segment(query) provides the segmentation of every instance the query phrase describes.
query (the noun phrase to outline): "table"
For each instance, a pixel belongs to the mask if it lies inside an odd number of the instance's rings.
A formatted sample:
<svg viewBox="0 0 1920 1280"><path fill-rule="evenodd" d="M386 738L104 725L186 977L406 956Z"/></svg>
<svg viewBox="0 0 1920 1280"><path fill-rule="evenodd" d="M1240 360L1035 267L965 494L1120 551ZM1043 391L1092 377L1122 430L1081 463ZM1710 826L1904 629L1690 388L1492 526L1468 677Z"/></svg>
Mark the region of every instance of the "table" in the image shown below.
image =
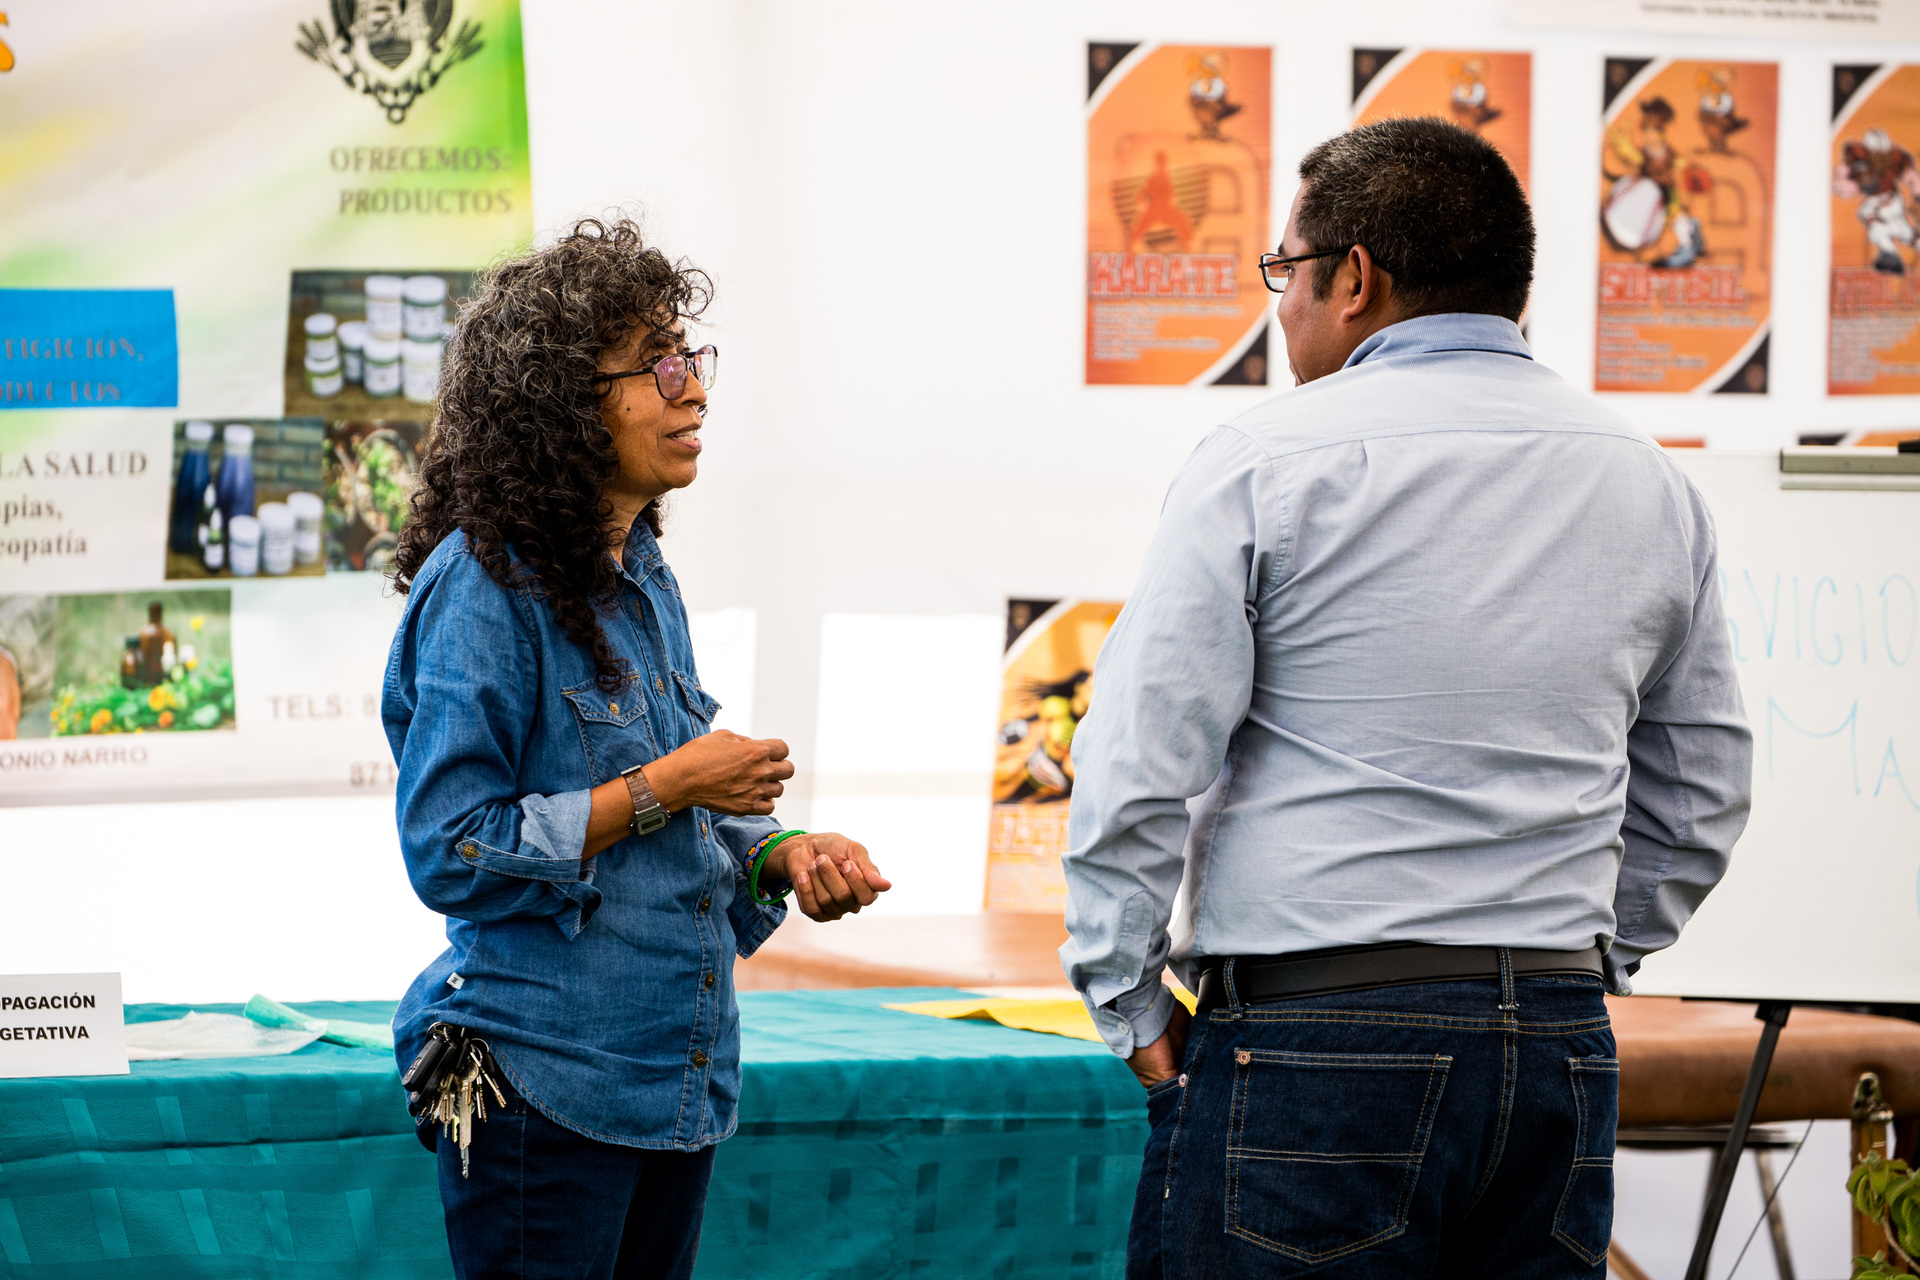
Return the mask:
<svg viewBox="0 0 1920 1280"><path fill-rule="evenodd" d="M742 993L744 1090L738 1134L719 1149L697 1271L702 1280L792 1277L1118 1277L1123 1269L1125 1231L1147 1127L1140 1088L1103 1045L885 1010L883 1003L960 997L949 988ZM415 1140L391 1059L387 1055L317 1043L284 1058L136 1063L130 1076L0 1081L0 1276L12 1280L161 1280L174 1277L366 1277L373 1280L444 1280L450 1273L431 1157ZM298 1004L315 1017L386 1021L391 1002ZM186 1006L134 1005L129 1021L183 1016ZM237 1012L238 1006L200 1005L202 1012Z"/></svg>

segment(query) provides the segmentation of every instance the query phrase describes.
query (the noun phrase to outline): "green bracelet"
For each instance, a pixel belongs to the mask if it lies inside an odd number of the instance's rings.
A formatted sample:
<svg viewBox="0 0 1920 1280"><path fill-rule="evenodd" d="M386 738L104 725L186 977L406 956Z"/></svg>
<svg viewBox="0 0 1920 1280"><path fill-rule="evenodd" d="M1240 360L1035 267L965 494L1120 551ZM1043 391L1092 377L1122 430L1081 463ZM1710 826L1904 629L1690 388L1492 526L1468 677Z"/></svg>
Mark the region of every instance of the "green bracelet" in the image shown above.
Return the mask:
<svg viewBox="0 0 1920 1280"><path fill-rule="evenodd" d="M750 892L754 902L761 905L773 905L784 899L792 890L791 882L777 895L770 897L764 895L759 886L759 877L767 857L775 847L790 837L808 833L797 830L788 830L775 833L763 839L750 856Z"/></svg>

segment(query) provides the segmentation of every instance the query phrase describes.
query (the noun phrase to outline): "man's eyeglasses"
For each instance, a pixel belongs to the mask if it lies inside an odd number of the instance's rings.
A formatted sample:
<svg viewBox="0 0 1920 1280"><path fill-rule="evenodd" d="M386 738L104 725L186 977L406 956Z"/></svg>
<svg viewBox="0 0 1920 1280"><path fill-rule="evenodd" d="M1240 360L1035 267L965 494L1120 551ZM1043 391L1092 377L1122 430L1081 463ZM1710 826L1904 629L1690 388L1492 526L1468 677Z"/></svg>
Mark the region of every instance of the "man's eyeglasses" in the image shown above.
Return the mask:
<svg viewBox="0 0 1920 1280"><path fill-rule="evenodd" d="M718 349L713 345L707 345L695 350L678 352L663 356L640 368L614 373L595 374L594 382L610 382L624 378L653 374L660 397L668 401L677 400L685 394L689 373L697 379L702 388L711 388L716 381Z"/></svg>
<svg viewBox="0 0 1920 1280"><path fill-rule="evenodd" d="M1277 254L1263 254L1258 262L1266 288L1276 294L1283 294L1293 274L1295 264L1321 258L1344 255L1350 251L1350 247L1326 250L1288 257L1283 257Z"/></svg>

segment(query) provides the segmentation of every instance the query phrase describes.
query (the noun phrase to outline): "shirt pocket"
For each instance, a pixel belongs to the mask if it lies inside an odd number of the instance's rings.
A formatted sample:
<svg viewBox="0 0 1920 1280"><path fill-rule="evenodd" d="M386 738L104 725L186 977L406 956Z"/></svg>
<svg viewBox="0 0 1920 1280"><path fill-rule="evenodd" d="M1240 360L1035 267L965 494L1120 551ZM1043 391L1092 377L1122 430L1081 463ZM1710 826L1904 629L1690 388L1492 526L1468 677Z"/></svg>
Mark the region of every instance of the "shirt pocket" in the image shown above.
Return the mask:
<svg viewBox="0 0 1920 1280"><path fill-rule="evenodd" d="M652 761L659 755L647 720L645 696L639 684L631 682L617 693L609 694L593 682L561 690L572 710L593 783L599 784L632 767Z"/></svg>
<svg viewBox="0 0 1920 1280"><path fill-rule="evenodd" d="M694 680L686 675L676 672L674 676L689 714L694 723L695 737L711 731L714 717L722 705Z"/></svg>

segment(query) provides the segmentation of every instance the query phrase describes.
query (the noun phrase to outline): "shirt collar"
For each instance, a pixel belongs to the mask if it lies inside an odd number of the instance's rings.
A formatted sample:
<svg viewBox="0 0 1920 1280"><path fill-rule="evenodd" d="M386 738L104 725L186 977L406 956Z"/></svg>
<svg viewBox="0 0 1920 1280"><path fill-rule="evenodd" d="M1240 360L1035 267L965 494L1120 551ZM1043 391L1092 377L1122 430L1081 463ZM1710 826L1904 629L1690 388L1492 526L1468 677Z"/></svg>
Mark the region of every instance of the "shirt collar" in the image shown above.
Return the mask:
<svg viewBox="0 0 1920 1280"><path fill-rule="evenodd" d="M643 516L636 516L623 549L620 563L623 570L636 584L643 581L664 562L656 539Z"/></svg>
<svg viewBox="0 0 1920 1280"><path fill-rule="evenodd" d="M1446 313L1417 316L1385 327L1364 340L1342 366L1346 369L1367 361L1454 351L1479 351L1533 359L1518 325L1504 317L1473 313Z"/></svg>

